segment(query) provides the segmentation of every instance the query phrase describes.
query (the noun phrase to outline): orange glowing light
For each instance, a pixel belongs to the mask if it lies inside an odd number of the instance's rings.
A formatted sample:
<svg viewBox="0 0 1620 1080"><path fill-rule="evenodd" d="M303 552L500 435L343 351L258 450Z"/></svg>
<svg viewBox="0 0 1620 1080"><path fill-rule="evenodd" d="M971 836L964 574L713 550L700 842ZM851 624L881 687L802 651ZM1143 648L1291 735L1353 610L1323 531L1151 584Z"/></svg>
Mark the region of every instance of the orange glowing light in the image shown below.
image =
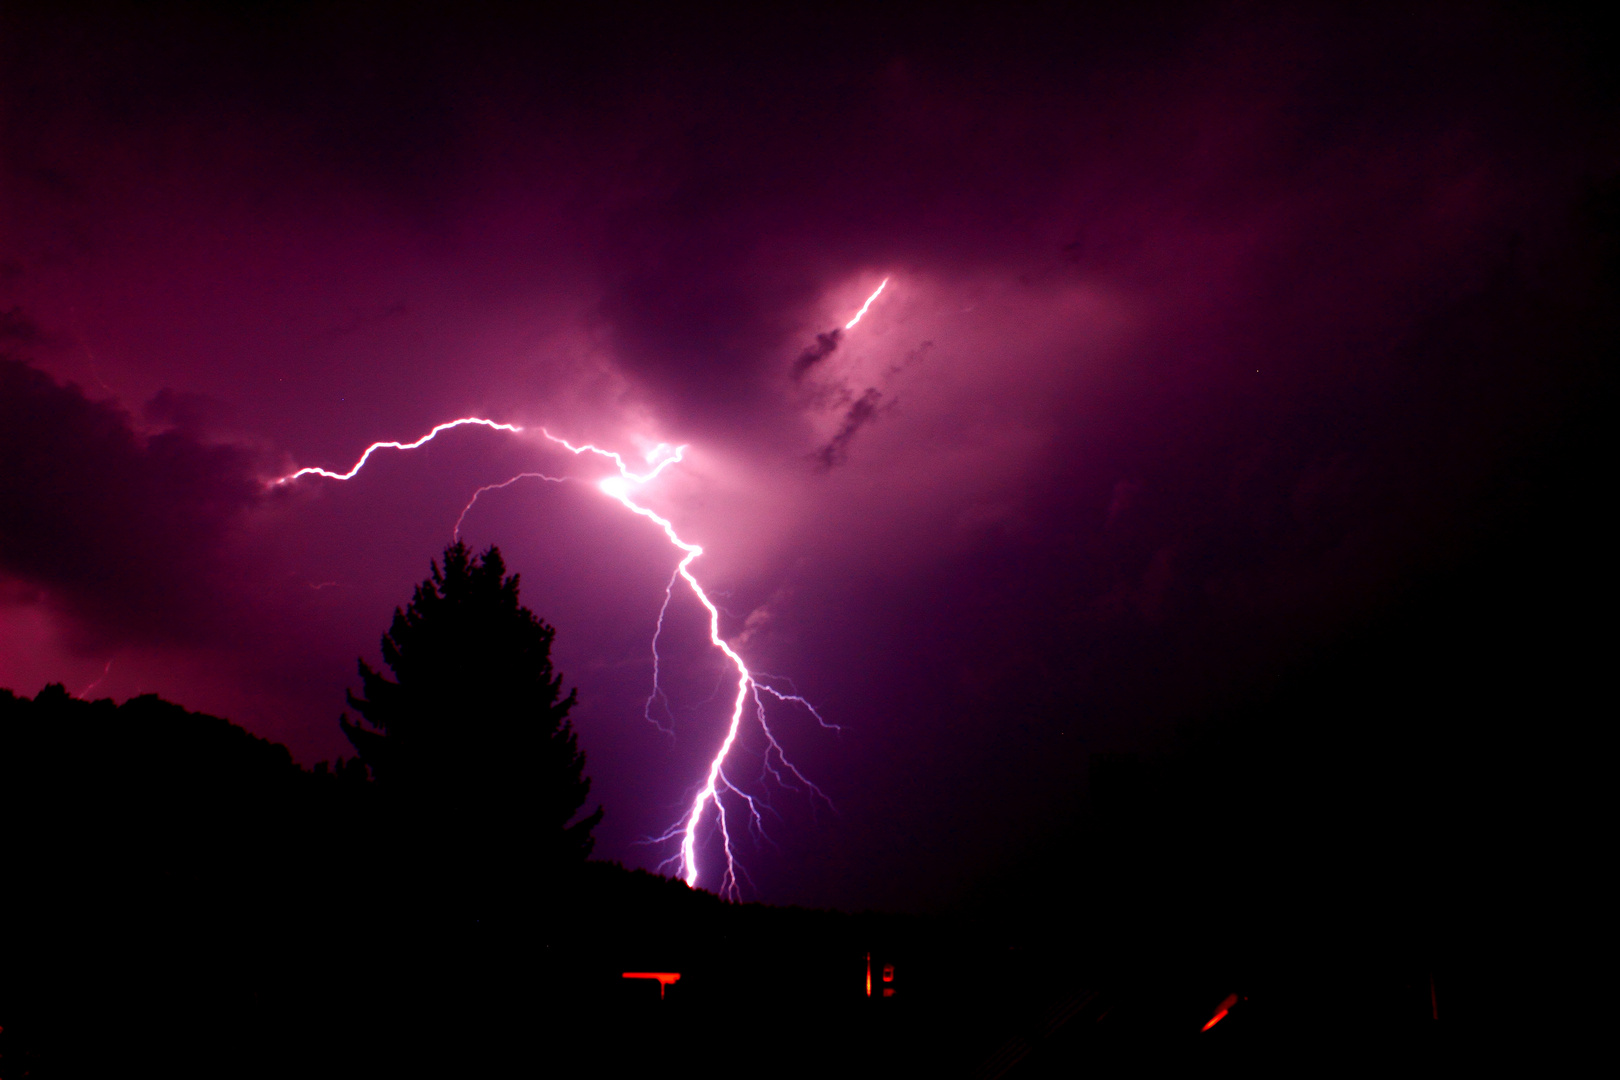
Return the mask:
<svg viewBox="0 0 1620 1080"><path fill-rule="evenodd" d="M872 997L872 977L870 952L865 955L866 968L865 973L865 992L867 997Z"/></svg>
<svg viewBox="0 0 1620 1080"><path fill-rule="evenodd" d="M677 972L623 972L622 977L626 979L645 979L658 981L660 990L660 999L664 999L666 987L680 981L682 975Z"/></svg>
<svg viewBox="0 0 1620 1080"><path fill-rule="evenodd" d="M1213 1016L1202 1026L1201 1031L1208 1031L1228 1015L1229 1011L1240 1000L1235 993L1229 995L1221 1002Z"/></svg>

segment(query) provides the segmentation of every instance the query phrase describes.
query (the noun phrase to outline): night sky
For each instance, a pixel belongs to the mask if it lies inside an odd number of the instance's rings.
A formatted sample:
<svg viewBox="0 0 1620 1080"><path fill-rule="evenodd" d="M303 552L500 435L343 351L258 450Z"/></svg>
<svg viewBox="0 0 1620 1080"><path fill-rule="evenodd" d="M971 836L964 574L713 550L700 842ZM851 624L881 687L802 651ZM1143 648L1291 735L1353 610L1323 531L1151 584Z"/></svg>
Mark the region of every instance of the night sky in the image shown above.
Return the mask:
<svg viewBox="0 0 1620 1080"><path fill-rule="evenodd" d="M559 452L537 429L635 454L663 441L690 449L643 497L706 553L694 566L749 664L794 685L839 732L787 707L771 711L780 744L832 804L762 779L760 735L745 733L729 775L769 801L767 840L741 839L745 899L927 910L966 897L1077 805L1093 754L1163 746L1183 726L1273 684L1455 567L1490 523L1504 478L1561 436L1607 376L1585 327L1605 279L1593 238L1619 164L1611 51L1587 27L1520 8L1195 5L1086 16L1042 7L969 17L888 5L811 6L755 20L620 8L591 15L320 4L223 14L198 6L8 6L0 19L0 423L0 685L31 695L51 681L89 698L154 693L287 744L305 764L353 753L337 727L345 692L477 489L529 470L598 480L601 465ZM641 843L677 821L720 736L731 693L690 596L676 592L662 639L664 700L647 720L652 632L677 555L658 532L587 484L524 480L481 496L462 527L470 545L499 545L532 610L551 623L603 820L596 855L650 869L673 850ZM463 428L409 454L382 450L354 481L269 482L301 465L346 470L374 440L410 440L463 415L526 426L524 436ZM889 285L857 327L833 337L884 278Z"/></svg>

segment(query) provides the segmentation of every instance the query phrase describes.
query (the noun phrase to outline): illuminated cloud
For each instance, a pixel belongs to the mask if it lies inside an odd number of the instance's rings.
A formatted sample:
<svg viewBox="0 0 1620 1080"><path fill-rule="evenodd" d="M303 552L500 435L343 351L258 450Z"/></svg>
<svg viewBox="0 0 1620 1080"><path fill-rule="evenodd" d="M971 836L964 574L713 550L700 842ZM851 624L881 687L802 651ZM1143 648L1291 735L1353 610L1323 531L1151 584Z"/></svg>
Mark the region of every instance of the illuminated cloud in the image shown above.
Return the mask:
<svg viewBox="0 0 1620 1080"><path fill-rule="evenodd" d="M127 642L96 693L155 690L289 741L305 761L347 751L333 720L354 665L451 535L501 546L533 607L558 627L558 664L581 684L581 735L606 806L599 854L654 866L641 841L689 805L713 753L710 701L727 670L707 645L708 611L677 591L667 635L671 740L645 723L649 637L677 559L657 529L625 530L625 509L586 485L507 480L562 473L541 429L629 452L665 443L689 448L643 503L704 552L701 581L750 671L783 672L846 733L787 747L842 812L831 824L785 803L755 866L762 895L875 905L950 888L951 870L1032 831L1100 744L1140 740L1359 619L1465 532L1470 498L1564 414L1590 272L1578 212L1600 187L1590 151L1610 117L1589 89L1582 46L1524 13L1183 11L1169 16L1077 12L1063 19L872 11L859 28L809 12L779 22L602 24L595 15L450 14L444 27L295 12L276 25L151 11L102 27L43 9L0 15L14 48L0 71L0 346L19 351L0 398L0 634L29 643L30 673L71 669L78 688L101 676L112 642ZM302 466L344 475L373 443L410 440L460 416L524 429L449 429L415 452L375 452L353 483L262 484ZM164 667L133 653L156 640L187 655ZM59 652L33 640L56 619L75 629ZM757 771L769 747L743 736L736 759ZM917 838L957 835L948 859Z"/></svg>

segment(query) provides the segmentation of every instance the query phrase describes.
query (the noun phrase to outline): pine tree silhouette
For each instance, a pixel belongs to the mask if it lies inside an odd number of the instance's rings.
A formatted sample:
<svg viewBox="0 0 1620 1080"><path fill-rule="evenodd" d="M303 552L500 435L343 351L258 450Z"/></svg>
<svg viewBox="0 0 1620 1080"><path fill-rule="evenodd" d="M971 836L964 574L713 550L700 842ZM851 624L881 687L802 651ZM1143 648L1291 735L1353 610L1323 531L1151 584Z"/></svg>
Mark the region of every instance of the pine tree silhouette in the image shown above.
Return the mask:
<svg viewBox="0 0 1620 1080"><path fill-rule="evenodd" d="M374 776L378 791L404 831L400 838L424 855L450 858L458 882L510 887L533 869L548 870L583 860L591 850L601 808L575 821L591 789L569 714L577 699L574 690L565 695L549 654L556 631L519 603L519 576L507 575L499 550L492 547L478 557L459 541L449 546L405 609L397 609L380 649L393 679L359 661L364 696L347 695L365 724L341 720L342 729Z"/></svg>

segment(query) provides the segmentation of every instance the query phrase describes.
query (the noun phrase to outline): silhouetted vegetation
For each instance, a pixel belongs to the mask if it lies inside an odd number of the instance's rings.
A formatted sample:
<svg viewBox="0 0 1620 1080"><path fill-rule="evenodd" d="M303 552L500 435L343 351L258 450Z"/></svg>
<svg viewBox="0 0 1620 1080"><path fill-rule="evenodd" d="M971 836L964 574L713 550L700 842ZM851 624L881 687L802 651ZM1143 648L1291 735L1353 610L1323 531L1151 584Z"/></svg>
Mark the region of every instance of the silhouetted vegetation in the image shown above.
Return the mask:
<svg viewBox="0 0 1620 1080"><path fill-rule="evenodd" d="M519 603L519 575L507 575L498 548L477 557L460 541L447 547L406 608L397 609L380 648L393 680L359 661L364 697L347 697L366 724L340 723L374 778L385 820L374 824L411 849L411 858L438 864L454 883L445 896L481 916L492 903L534 904L537 871L549 875L589 854L601 808L573 822L591 787L568 715L577 698L572 690L565 695L549 654L556 631Z"/></svg>
<svg viewBox="0 0 1620 1080"><path fill-rule="evenodd" d="M0 690L0 817L7 833L0 869L0 914L6 928L0 1001L0 1077L104 1076L137 1068L168 1076L489 1075L511 1071L659 1061L697 1010L721 1005L739 1026L727 1036L733 1050L766 1053L772 1040L805 1024L838 1021L787 1073L863 1047L873 1018L861 1019L863 953L875 938L894 942L907 921L732 904L669 879L594 861L557 869L543 892L531 881L513 884L523 901L469 912L453 898L466 864L441 850L377 840L394 809L358 759L302 770L285 749L227 722L147 695L121 704L78 700L52 684L31 701ZM684 978L661 1003L653 985L621 979L623 970L679 970Z"/></svg>
<svg viewBox="0 0 1620 1080"><path fill-rule="evenodd" d="M355 761L306 772L280 747L216 717L193 713L149 694L123 703L78 701L53 684L31 701L0 690L0 817L6 833L0 872L6 975L0 982L0 1055L5 1077L103 1075L137 1065L159 1074L206 1072L206 1062L230 1060L235 1075L269 1074L318 1031L320 992L302 988L312 970L348 967L347 949L331 947L345 910L356 911L372 869L337 826L364 814L369 800L364 771ZM277 1022L293 1022L295 1033L280 1043L270 1038Z"/></svg>
<svg viewBox="0 0 1620 1080"><path fill-rule="evenodd" d="M571 824L590 787L567 715L574 702L549 660L554 631L518 604L518 585L493 549L477 558L457 543L395 619L382 647L394 681L361 663L365 698L349 698L368 723L342 725L362 756L300 769L287 750L216 717L193 713L153 696L86 703L52 684L31 701L0 690L0 811L6 838L0 869L8 950L0 989L0 1075L100 1076L138 1064L160 1074L273 1075L347 1069L386 1073L505 1068L537 1036L543 990L535 982L536 955L558 931L535 929L545 895L587 855L599 810Z"/></svg>

